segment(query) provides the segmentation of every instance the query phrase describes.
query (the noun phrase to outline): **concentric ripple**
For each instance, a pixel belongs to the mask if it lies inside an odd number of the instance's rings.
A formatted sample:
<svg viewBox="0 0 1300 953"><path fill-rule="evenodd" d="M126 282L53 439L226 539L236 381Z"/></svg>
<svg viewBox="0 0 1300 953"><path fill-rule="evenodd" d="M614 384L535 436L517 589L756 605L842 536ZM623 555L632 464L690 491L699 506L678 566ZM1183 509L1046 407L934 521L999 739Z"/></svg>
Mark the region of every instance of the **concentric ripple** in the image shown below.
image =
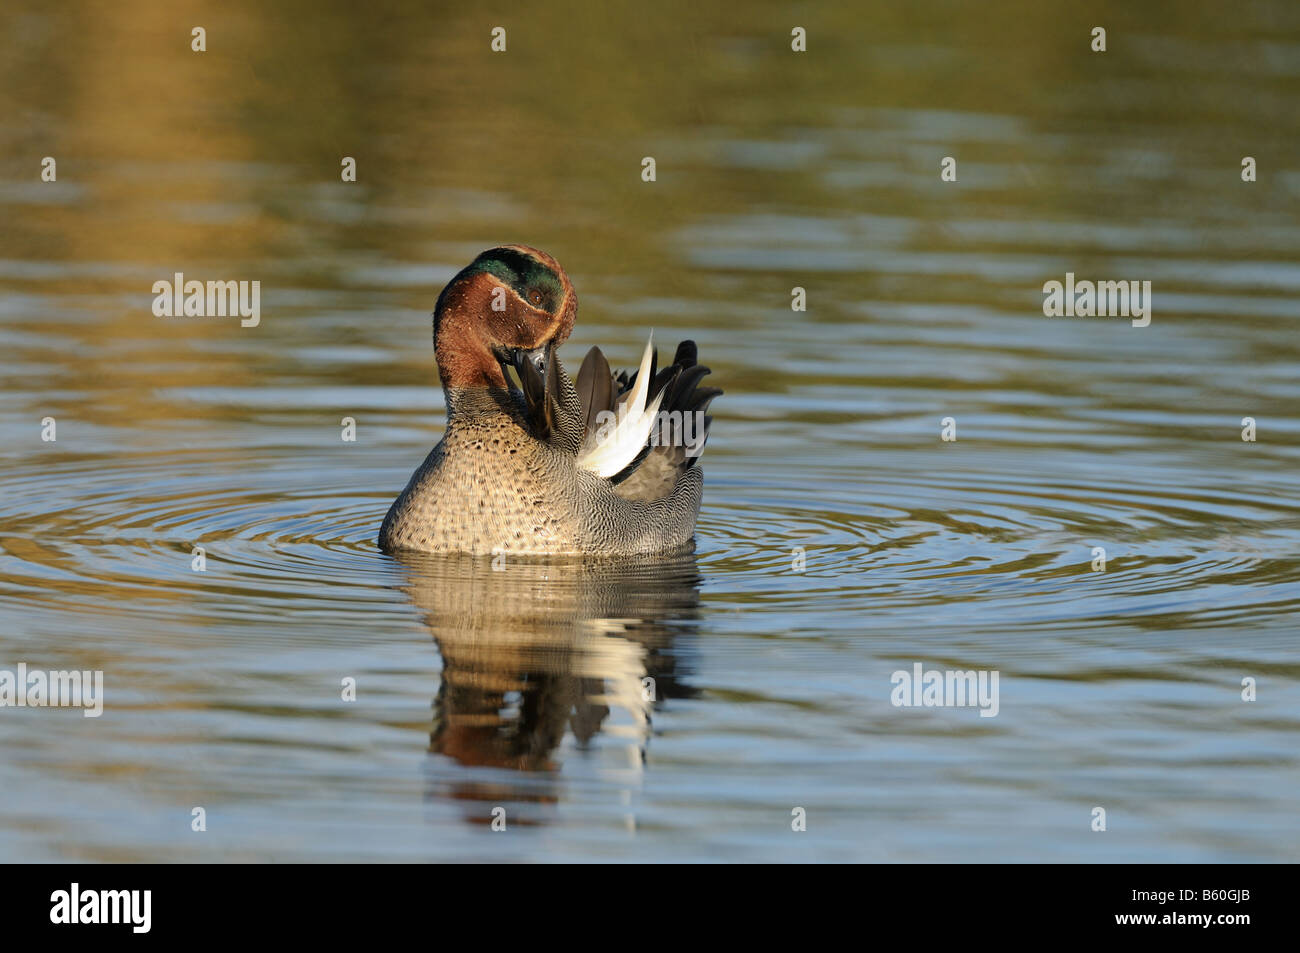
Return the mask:
<svg viewBox="0 0 1300 953"><path fill-rule="evenodd" d="M220 452L155 452L104 457L63 457L6 469L3 478L3 507L0 511L0 557L4 569L0 596L14 604L97 613L157 614L160 604L177 606L178 613L198 608L206 617L229 615L245 618L260 607L283 612L294 600L323 601L341 613L364 612L368 603L392 601L385 588L392 580L373 543L377 527L388 502L386 495L352 486L326 485L329 469L300 466L289 460L251 462L247 456Z"/></svg>
<svg viewBox="0 0 1300 953"><path fill-rule="evenodd" d="M707 591L742 600L748 612L811 610L833 603L838 611L867 611L877 621L1008 625L1178 617L1184 624L1290 613L1300 604L1294 541L1300 529L1300 506L1260 484L1249 493L1170 485L1169 476L1117 485L1075 471L1069 478L1036 473L1012 451L1001 462L1009 471L935 474L916 453L922 476L881 467L866 473L842 466L800 472L809 485L800 489L774 479L741 478L722 461L711 461L697 549ZM14 604L98 612L148 612L183 598L209 618L299 607L363 614L376 604L389 605L401 571L373 544L378 524L391 498L392 468L351 466L341 482L326 461L276 456L250 460L248 453L179 451L100 457L61 457L9 468L3 474L0 595ZM962 608L949 618L935 608L955 602ZM205 569L195 569L195 547L202 547Z"/></svg>
<svg viewBox="0 0 1300 953"><path fill-rule="evenodd" d="M1179 624L1217 624L1237 618L1284 616L1300 608L1295 540L1300 529L1300 505L1285 498L1286 487L1255 486L1250 493L1170 484L1170 471L1145 474L1122 485L1035 473L1013 451L1003 459L1010 472L959 472L936 477L881 470L855 474L845 468L803 476L811 482L805 501L793 503L789 487L773 482L722 487L717 496L744 495L741 504L727 498L706 510L701 535L716 545L705 548L702 566L720 575L733 576L756 607L789 610L833 600L841 608L868 614L872 621L923 622L927 625L1113 623L1176 617ZM1224 473L1219 486L1231 486L1231 476Z"/></svg>

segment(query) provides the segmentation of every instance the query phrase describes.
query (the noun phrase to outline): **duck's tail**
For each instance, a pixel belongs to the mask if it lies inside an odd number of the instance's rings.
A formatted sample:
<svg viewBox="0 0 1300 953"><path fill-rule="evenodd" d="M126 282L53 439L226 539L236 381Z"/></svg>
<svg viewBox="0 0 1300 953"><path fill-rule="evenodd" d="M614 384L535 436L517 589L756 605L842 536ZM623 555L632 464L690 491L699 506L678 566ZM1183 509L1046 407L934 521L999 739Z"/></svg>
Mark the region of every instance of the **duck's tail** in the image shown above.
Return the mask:
<svg viewBox="0 0 1300 953"><path fill-rule="evenodd" d="M578 456L578 465L613 481L619 495L629 499L660 500L672 491L682 473L695 465L703 451L713 419L706 413L712 400L723 392L720 388L699 386L711 369L698 363L696 343L689 340L679 343L672 364L657 370L657 354L650 340L636 373L613 375L600 349L593 347L585 357L576 381L585 426Z"/></svg>

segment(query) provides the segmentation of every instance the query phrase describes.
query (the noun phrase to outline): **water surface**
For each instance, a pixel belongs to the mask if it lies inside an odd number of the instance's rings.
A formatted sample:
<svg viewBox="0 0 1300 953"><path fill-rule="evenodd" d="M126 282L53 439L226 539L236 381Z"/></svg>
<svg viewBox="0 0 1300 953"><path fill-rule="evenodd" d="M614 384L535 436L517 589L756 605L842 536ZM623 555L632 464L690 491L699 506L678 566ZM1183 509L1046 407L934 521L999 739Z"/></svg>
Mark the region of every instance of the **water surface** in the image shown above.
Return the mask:
<svg viewBox="0 0 1300 953"><path fill-rule="evenodd" d="M0 668L102 669L106 712L0 708L0 858L7 860L867 860L1296 861L1300 672L1295 619L1300 603L1300 112L1300 9L1287 3L1098 5L921 3L853 11L759 3L743 21L710 4L619 12L576 2L510 13L506 54L488 51L494 13L388 5L235 3L168 14L134 2L81 11L18 0L0 19ZM441 285L481 249L507 240L542 246L565 264L581 299L568 365L597 343L615 363L632 364L650 328L666 346L692 336L719 387L697 546L688 558L606 564L386 557L373 544L381 517L443 424L428 318ZM173 276L261 281L261 323L153 316L151 285ZM1044 317L1042 285L1065 277L1152 281L1153 321ZM895 708L890 677L913 666L999 672L1000 710ZM789 51L795 24L808 28L808 53ZM207 53L189 50L189 29L207 27ZM1088 50L1095 24L1108 27L1108 51ZM358 182L340 182L341 157L357 158ZM57 157L57 182L39 181L45 155ZM957 158L957 182L940 181L942 157ZM1257 159L1258 181L1241 181L1241 157ZM657 182L640 180L642 157L657 158Z"/></svg>

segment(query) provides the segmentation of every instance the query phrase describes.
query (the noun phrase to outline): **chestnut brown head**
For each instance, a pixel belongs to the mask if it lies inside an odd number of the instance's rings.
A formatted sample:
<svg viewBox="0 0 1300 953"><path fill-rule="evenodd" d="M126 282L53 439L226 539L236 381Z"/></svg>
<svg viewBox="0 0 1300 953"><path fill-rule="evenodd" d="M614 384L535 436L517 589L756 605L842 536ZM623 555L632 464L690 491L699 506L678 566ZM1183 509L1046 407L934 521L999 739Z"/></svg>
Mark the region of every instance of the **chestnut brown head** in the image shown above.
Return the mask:
<svg viewBox="0 0 1300 953"><path fill-rule="evenodd" d="M575 322L577 302L571 283L555 260L539 250L523 245L509 245L486 250L449 282L438 299L434 317L434 341L439 371L444 387L507 387L502 366L528 360L544 372L556 348L567 340Z"/></svg>

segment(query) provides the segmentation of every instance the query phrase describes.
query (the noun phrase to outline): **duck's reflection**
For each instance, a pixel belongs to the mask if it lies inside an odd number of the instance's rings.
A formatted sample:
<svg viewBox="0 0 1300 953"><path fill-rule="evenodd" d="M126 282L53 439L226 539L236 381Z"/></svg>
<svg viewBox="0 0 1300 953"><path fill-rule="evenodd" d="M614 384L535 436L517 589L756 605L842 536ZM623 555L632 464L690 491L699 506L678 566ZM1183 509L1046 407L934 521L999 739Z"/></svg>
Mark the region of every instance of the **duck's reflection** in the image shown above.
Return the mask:
<svg viewBox="0 0 1300 953"><path fill-rule="evenodd" d="M560 750L570 734L573 746L595 753L598 773L620 787L627 798L640 781L654 708L665 699L689 697L678 643L699 611L699 576L693 553L668 559L564 561L408 555L401 558L408 571L407 594L421 611L440 652L444 665L433 709L430 751L458 762L458 769L437 757L430 763L430 796L470 802L467 820L492 823L494 806L505 807L508 823L535 823L545 815L529 808L559 799Z"/></svg>

